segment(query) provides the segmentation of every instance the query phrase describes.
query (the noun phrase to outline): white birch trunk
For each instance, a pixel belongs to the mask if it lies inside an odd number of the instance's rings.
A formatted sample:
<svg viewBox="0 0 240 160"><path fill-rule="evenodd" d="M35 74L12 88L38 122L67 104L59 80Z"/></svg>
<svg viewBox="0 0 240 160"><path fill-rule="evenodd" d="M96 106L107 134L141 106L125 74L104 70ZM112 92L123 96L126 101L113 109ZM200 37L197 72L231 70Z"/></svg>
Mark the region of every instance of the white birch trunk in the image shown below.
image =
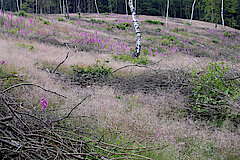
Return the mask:
<svg viewBox="0 0 240 160"><path fill-rule="evenodd" d="M167 0L167 7L166 20L166 27L168 30L168 16L169 4L169 0Z"/></svg>
<svg viewBox="0 0 240 160"><path fill-rule="evenodd" d="M66 13L65 0L63 0L63 11L65 18L66 16L67 18Z"/></svg>
<svg viewBox="0 0 240 160"><path fill-rule="evenodd" d="M99 9L98 11L97 1L95 0L95 5L97 12L100 18Z"/></svg>
<svg viewBox="0 0 240 160"><path fill-rule="evenodd" d="M37 9L38 5L37 7L38 1L36 0L36 15L38 12L37 13L38 9L38 7Z"/></svg>
<svg viewBox="0 0 240 160"><path fill-rule="evenodd" d="M66 4L67 14L67 19L69 19L69 10L68 1L66 0Z"/></svg>
<svg viewBox="0 0 240 160"><path fill-rule="evenodd" d="M128 19L128 9L127 0L125 0L126 8L126 13Z"/></svg>
<svg viewBox="0 0 240 160"><path fill-rule="evenodd" d="M191 16L190 25L192 25L192 21L194 12L194 8L195 6L196 0L194 0L192 7L192 11Z"/></svg>
<svg viewBox="0 0 240 160"><path fill-rule="evenodd" d="M19 5L18 0L16 0L17 5L17 9L19 13Z"/></svg>
<svg viewBox="0 0 240 160"><path fill-rule="evenodd" d="M133 22L136 33L136 45L135 54L134 52L133 57L138 57L140 55L141 45L141 32L139 26L139 25L136 19L136 15L135 8L133 6L132 0L129 0L129 6L131 10Z"/></svg>
<svg viewBox="0 0 240 160"><path fill-rule="evenodd" d="M60 13L62 14L63 13L62 4L62 0L59 0L60 4Z"/></svg>
<svg viewBox="0 0 240 160"><path fill-rule="evenodd" d="M20 0L20 10L22 10L22 0Z"/></svg>
<svg viewBox="0 0 240 160"><path fill-rule="evenodd" d="M1 0L1 11L3 11L3 0Z"/></svg>
<svg viewBox="0 0 240 160"><path fill-rule="evenodd" d="M224 12L223 14L223 9L224 1L222 0L221 13L222 20L223 30L225 31L224 18L223 16Z"/></svg>

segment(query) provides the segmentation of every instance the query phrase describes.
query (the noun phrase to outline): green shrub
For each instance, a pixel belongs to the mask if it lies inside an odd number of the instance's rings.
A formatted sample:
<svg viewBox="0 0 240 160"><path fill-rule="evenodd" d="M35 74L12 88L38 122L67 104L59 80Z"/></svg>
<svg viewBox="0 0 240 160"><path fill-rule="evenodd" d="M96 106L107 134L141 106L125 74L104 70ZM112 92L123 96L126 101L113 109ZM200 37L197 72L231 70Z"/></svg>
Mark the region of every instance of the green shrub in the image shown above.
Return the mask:
<svg viewBox="0 0 240 160"><path fill-rule="evenodd" d="M75 24L75 23L76 22L72 21L68 23Z"/></svg>
<svg viewBox="0 0 240 160"><path fill-rule="evenodd" d="M29 45L24 43L20 43L17 45L23 48L27 48L31 51L34 50L34 46L33 45Z"/></svg>
<svg viewBox="0 0 240 160"><path fill-rule="evenodd" d="M112 68L109 67L105 64L110 62L108 61L103 62L105 63L101 63L100 60L97 60L96 64L91 66L85 67L81 67L77 65L73 66L72 66L74 74L77 76L92 75L90 76L102 77L107 76L112 74Z"/></svg>
<svg viewBox="0 0 240 160"><path fill-rule="evenodd" d="M39 17L40 18L38 18L41 22L43 19Z"/></svg>
<svg viewBox="0 0 240 160"><path fill-rule="evenodd" d="M122 24L126 27L130 27L133 26L129 23L124 23Z"/></svg>
<svg viewBox="0 0 240 160"><path fill-rule="evenodd" d="M91 22L96 22L96 20L94 19L90 19Z"/></svg>
<svg viewBox="0 0 240 160"><path fill-rule="evenodd" d="M156 28L156 32L157 31L161 32L162 29L160 28Z"/></svg>
<svg viewBox="0 0 240 160"><path fill-rule="evenodd" d="M44 19L43 23L47 25L50 25L50 22L49 21L45 21Z"/></svg>
<svg viewBox="0 0 240 160"><path fill-rule="evenodd" d="M18 15L23 17L27 17L27 13L24 11L20 11L18 14Z"/></svg>
<svg viewBox="0 0 240 160"><path fill-rule="evenodd" d="M216 40L211 41L214 43L218 43L218 41Z"/></svg>
<svg viewBox="0 0 240 160"><path fill-rule="evenodd" d="M109 32L113 32L113 28L109 27L108 27L105 29Z"/></svg>
<svg viewBox="0 0 240 160"><path fill-rule="evenodd" d="M143 22L146 22L150 24L157 24L164 25L164 23L163 22L150 20L146 20Z"/></svg>
<svg viewBox="0 0 240 160"><path fill-rule="evenodd" d="M105 12L107 13L102 13L102 15L109 15L109 13Z"/></svg>
<svg viewBox="0 0 240 160"><path fill-rule="evenodd" d="M147 56L141 55L137 58L133 58L133 57L126 54L122 55L118 54L120 55L116 55L112 57L116 60L127 61L132 63L146 65L150 63L149 57Z"/></svg>
<svg viewBox="0 0 240 160"><path fill-rule="evenodd" d="M188 22L185 23L185 24L190 26L192 25Z"/></svg>
<svg viewBox="0 0 240 160"><path fill-rule="evenodd" d="M233 103L240 98L240 81L236 79L237 80L231 80L226 76L230 69L229 65L222 62L211 62L208 67L204 74L198 75L197 71L195 70L192 71L192 78L191 82L192 88L192 95L190 96L192 101L192 109L196 112L209 118L215 117L218 119L226 120L224 119L229 118L232 120L236 120L236 117L240 121L240 114L236 112L232 111L230 102Z"/></svg>
<svg viewBox="0 0 240 160"><path fill-rule="evenodd" d="M64 18L60 17L56 19L59 21L60 21L64 22Z"/></svg>

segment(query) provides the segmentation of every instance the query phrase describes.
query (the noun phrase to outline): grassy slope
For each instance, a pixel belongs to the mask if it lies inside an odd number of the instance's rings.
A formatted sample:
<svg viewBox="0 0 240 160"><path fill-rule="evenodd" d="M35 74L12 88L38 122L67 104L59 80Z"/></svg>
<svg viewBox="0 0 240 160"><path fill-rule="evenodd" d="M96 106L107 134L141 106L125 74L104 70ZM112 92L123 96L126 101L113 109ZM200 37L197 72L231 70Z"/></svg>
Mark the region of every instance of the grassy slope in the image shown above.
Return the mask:
<svg viewBox="0 0 240 160"><path fill-rule="evenodd" d="M46 68L50 69L60 63L65 57L67 52L70 51L70 57L59 70L66 73L72 72L70 66L77 64L83 66L94 65L97 59L104 60L109 59L110 63L108 65L115 69L130 64L129 62L116 61L112 58L112 54L118 55L123 53L128 54L131 47L134 48L135 40L133 27L129 27L128 30L117 30L114 24L132 23L129 15L128 20L125 15L105 15L100 18L95 14L82 14L81 20L77 20L77 15L71 15L72 20L63 22L56 21L60 15L53 15L43 16L43 21L39 20L32 34L14 36L17 34L7 33L2 28L0 43L0 58L6 60L5 69L13 68L18 69L24 67L19 73L30 81L47 87L69 97L69 101L58 106L66 110L80 99L90 93L93 94L92 98L85 104L75 111L74 116L84 115L96 117L100 122L100 128L109 128L126 132L129 137L148 144L171 144L163 151L155 152L150 155L153 159L218 159L222 158L235 159L239 154L239 147L240 141L239 128L232 127L231 122L225 122L221 128L207 125L205 122L195 122L189 118L181 118L181 108L184 107L184 96L177 92L173 93L165 93L161 95L146 94L139 92L132 93L127 95L115 90L108 86L100 87L92 85L85 88L78 86L73 86L67 83L57 80L57 77L49 76ZM178 19L169 19L170 30L169 35L164 26L149 24L143 21L151 19L165 22L161 17L139 16L140 26L143 33L142 49L147 55L152 62L158 62L153 67L159 70L176 70L182 68L188 73L194 68L201 69L208 64L209 57L218 60L227 61L232 60L236 69L239 69L240 41L240 32L231 28L227 28L228 33L222 36L222 30L220 27L215 31L214 24L203 22L193 21L193 26L187 26L186 20ZM145 68L139 68L135 67L122 70L117 74L127 75L144 73L149 71ZM100 43L88 44L81 45L83 40L93 38L97 30L97 36L102 37ZM165 130L168 135L174 135L176 140L175 145L170 137L166 142L163 137L157 139L157 135ZM47 28L46 33L51 28L51 24L55 26L55 34L47 36L37 34ZM77 51L70 50L63 44L67 42L76 47ZM76 42L76 34L92 34L81 39L77 38L80 42ZM48 100L57 103L57 98L49 96ZM28 25L31 18L22 18ZM42 24L44 20L50 22L50 26ZM33 97L37 100L40 95L36 93ZM29 40L28 37L35 37L34 40ZM101 20L101 22L97 22L90 19ZM14 15L13 19L18 19Z"/></svg>

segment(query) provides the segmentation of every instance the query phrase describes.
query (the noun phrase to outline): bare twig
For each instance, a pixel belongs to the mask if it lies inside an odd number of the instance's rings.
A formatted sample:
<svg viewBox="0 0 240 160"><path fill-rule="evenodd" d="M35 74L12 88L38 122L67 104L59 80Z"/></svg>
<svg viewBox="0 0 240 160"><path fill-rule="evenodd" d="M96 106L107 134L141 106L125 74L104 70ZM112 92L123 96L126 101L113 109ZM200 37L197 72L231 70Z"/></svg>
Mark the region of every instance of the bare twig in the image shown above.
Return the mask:
<svg viewBox="0 0 240 160"><path fill-rule="evenodd" d="M60 63L58 65L52 73L55 73L60 66L66 61L69 56L69 52L68 52L64 60Z"/></svg>
<svg viewBox="0 0 240 160"><path fill-rule="evenodd" d="M34 86L39 88L47 92L49 92L53 94L57 95L64 98L68 98L67 97L60 94L56 92L52 91L48 89L46 89L41 86L37 84L31 83L19 83L21 84L17 84L10 87L0 92L0 94L3 94L8 91L14 88L16 88L22 86Z"/></svg>
<svg viewBox="0 0 240 160"><path fill-rule="evenodd" d="M83 104L81 103L87 99L87 98L91 96L92 95L89 95L87 96L80 101L77 105L73 107L67 115L55 121L52 122L57 122L62 121L62 120L67 118L71 115L72 111L76 109L80 104Z"/></svg>

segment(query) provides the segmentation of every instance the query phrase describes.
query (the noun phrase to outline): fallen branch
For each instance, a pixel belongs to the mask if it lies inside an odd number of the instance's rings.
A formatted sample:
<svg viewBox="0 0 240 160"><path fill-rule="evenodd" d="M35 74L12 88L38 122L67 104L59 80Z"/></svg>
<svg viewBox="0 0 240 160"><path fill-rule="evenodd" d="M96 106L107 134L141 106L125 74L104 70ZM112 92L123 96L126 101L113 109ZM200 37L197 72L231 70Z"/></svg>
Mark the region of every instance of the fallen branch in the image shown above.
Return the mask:
<svg viewBox="0 0 240 160"><path fill-rule="evenodd" d="M52 73L55 73L60 66L66 61L69 56L69 52L68 52L64 60L60 63L58 65Z"/></svg>
<svg viewBox="0 0 240 160"><path fill-rule="evenodd" d="M89 95L87 96L80 101L77 105L73 107L67 115L55 121L53 121L54 123L57 122L61 121L67 118L71 115L72 111L76 109L80 104L83 104L81 103L87 99L87 98L91 96L92 95Z"/></svg>
<svg viewBox="0 0 240 160"><path fill-rule="evenodd" d="M21 84L17 84L10 87L0 92L0 94L3 94L8 91L14 88L16 88L22 86L34 86L39 88L47 92L49 92L53 94L57 95L64 98L68 98L67 97L60 94L56 92L46 89L41 86L37 84L31 83L19 83Z"/></svg>

